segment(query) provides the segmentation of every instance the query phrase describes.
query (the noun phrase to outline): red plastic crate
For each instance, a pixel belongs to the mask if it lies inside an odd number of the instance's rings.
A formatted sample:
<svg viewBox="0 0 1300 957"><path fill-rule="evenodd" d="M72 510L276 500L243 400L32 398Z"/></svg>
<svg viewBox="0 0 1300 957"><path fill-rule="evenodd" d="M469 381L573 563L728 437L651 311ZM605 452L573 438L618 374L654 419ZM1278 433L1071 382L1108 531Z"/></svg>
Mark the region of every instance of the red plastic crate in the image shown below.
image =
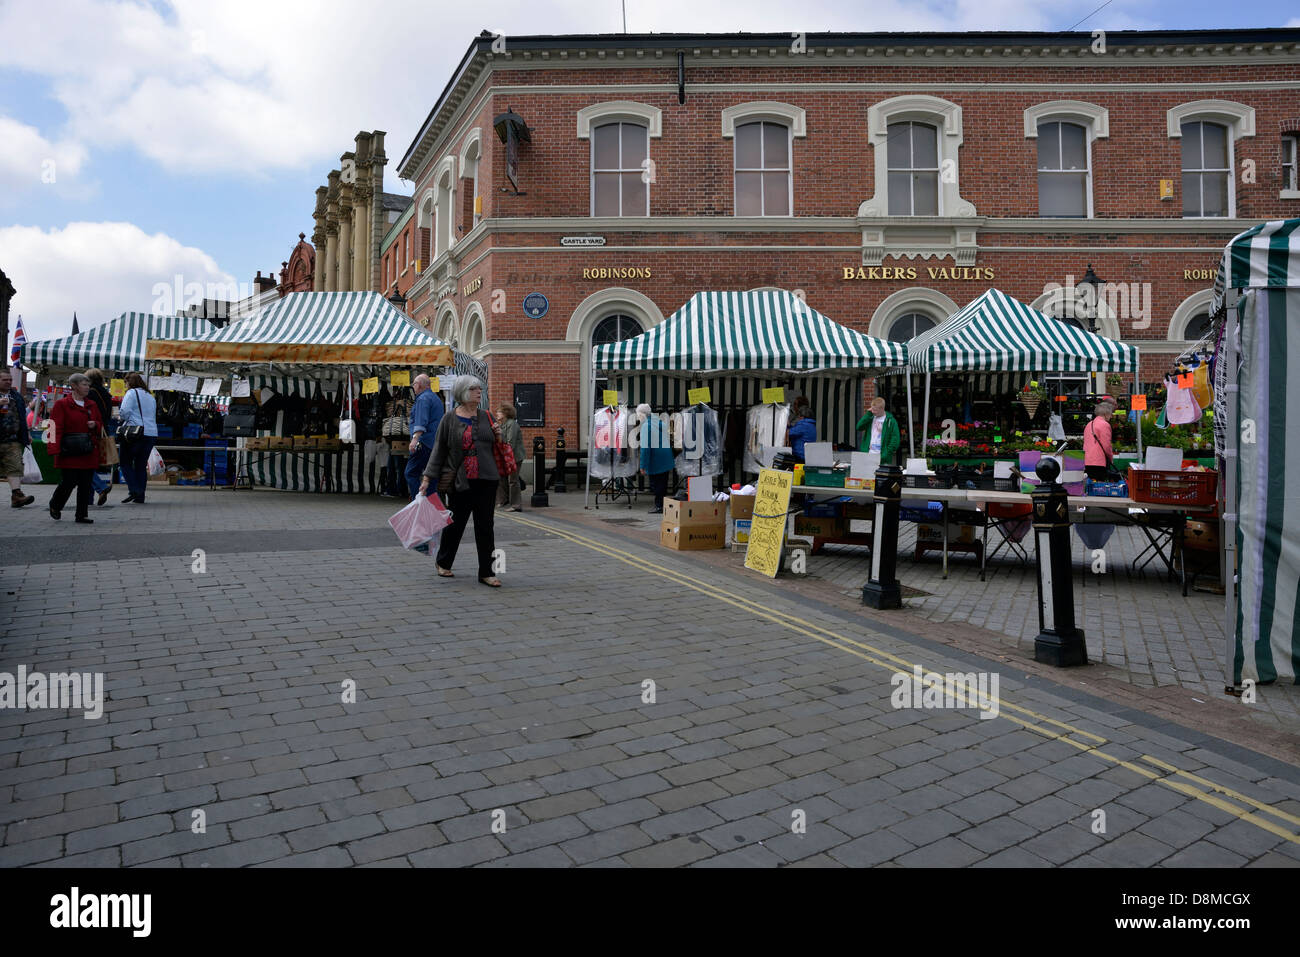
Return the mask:
<svg viewBox="0 0 1300 957"><path fill-rule="evenodd" d="M1191 507L1210 507L1216 503L1218 471L1193 472L1186 471L1134 469L1130 467L1128 471L1128 485L1130 498L1136 502L1145 502L1153 504L1184 505Z"/></svg>

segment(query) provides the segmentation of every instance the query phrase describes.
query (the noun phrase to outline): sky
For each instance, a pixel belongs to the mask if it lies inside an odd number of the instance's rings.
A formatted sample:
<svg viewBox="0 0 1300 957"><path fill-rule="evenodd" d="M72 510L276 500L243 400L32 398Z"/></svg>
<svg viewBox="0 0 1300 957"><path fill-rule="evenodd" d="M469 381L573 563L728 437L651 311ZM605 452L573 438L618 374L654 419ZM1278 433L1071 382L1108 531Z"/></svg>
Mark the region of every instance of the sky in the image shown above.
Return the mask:
<svg viewBox="0 0 1300 957"><path fill-rule="evenodd" d="M484 0L468 5L439 0L178 0L0 0L0 267L17 289L10 316L22 315L29 340L67 335L75 312L82 331L128 311L168 311L178 284L238 283L248 295L255 271L277 275L301 232L311 235L316 190L361 130L386 130L386 191L411 194L413 185L397 179L396 167L472 39L483 30L509 35L622 32L624 4L617 0ZM625 0L627 32L735 32L1196 29L1300 26L1293 0L1259 0L1230 6L1197 0L815 0Z"/></svg>

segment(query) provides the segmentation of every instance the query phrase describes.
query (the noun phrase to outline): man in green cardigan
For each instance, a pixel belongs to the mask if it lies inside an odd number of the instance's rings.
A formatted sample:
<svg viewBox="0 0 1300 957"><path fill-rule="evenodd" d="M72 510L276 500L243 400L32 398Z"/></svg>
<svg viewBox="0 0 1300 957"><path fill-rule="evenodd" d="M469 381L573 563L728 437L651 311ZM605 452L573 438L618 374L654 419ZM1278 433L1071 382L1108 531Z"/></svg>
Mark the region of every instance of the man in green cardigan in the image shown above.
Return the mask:
<svg viewBox="0 0 1300 957"><path fill-rule="evenodd" d="M867 432L859 449L863 452L880 452L880 464L897 464L897 457L901 442L901 435L897 422L893 416L885 410L884 398L876 397L871 401L870 411L859 420L856 427L857 432Z"/></svg>

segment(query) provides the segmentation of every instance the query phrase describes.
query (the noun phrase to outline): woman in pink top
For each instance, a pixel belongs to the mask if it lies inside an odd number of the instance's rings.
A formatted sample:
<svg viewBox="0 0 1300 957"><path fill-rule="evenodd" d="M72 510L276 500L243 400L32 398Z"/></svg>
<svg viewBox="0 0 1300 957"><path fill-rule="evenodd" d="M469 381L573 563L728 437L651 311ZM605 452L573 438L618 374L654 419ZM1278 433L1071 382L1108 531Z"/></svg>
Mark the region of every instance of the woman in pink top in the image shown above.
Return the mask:
<svg viewBox="0 0 1300 957"><path fill-rule="evenodd" d="M1112 429L1109 420L1116 407L1113 402L1107 400L1097 403L1094 417L1085 428L1084 433L1085 472L1089 478L1095 481L1107 481L1112 480L1111 470L1114 454L1112 446Z"/></svg>

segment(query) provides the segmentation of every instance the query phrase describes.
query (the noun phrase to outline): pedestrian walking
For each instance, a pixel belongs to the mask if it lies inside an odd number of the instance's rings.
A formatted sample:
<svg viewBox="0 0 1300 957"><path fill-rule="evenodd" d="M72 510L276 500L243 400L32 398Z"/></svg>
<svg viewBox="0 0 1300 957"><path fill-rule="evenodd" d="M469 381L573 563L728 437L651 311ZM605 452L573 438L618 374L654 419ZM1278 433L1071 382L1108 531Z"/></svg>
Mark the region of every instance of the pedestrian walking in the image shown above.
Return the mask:
<svg viewBox="0 0 1300 957"><path fill-rule="evenodd" d="M148 461L157 441L158 429L156 422L157 403L146 387L143 376L132 372L126 379L127 390L119 409L121 424L119 429L121 469L130 493L123 499L123 503L145 504L148 474Z"/></svg>
<svg viewBox="0 0 1300 957"><path fill-rule="evenodd" d="M22 491L24 450L31 445L30 433L21 394L13 388L12 374L8 369L0 368L0 469L11 487L11 507L19 508L35 502L35 497Z"/></svg>
<svg viewBox="0 0 1300 957"><path fill-rule="evenodd" d="M410 427L411 437L409 449L410 454L404 473L411 501L415 497L422 473L429 459L436 435L445 410L442 400L431 388L431 380L427 375L422 374L415 377L413 388L416 397L410 412Z"/></svg>
<svg viewBox="0 0 1300 957"><path fill-rule="evenodd" d="M93 492L92 477L100 456L100 436L103 426L96 403L89 398L91 388L89 378L80 372L67 377L72 394L60 398L54 405L50 415L55 429L55 443L50 449L55 465L61 472L61 480L49 503L50 516L57 520L75 488L76 494L75 522L82 524L93 524L88 511Z"/></svg>
<svg viewBox="0 0 1300 957"><path fill-rule="evenodd" d="M453 390L454 414L443 416L417 494L426 495L431 482L438 488L446 487L454 522L443 531L436 559L436 567L439 577L454 577L451 569L467 523L473 517L478 558L478 581L498 588L502 584L493 572L494 532L494 504L500 481L493 445L501 441L501 427L480 407L483 385L475 376L460 376Z"/></svg>
<svg viewBox="0 0 1300 957"><path fill-rule="evenodd" d="M497 411L497 417L501 427L502 442L511 447L517 466L524 462L524 445L522 431L517 421L517 410L511 402L502 402ZM510 507L512 511L522 512L520 475L517 471L507 476L500 477L497 507Z"/></svg>
<svg viewBox="0 0 1300 957"><path fill-rule="evenodd" d="M637 406L637 413L640 419L640 472L649 477L652 492L654 496L654 506L648 514L661 514L669 480L674 466L674 455L664 421L654 415L650 405L642 403Z"/></svg>
<svg viewBox="0 0 1300 957"><path fill-rule="evenodd" d="M97 404L107 434L112 416L112 402L110 393L105 385L102 371L97 369L88 369L85 374L89 378L91 385L90 398ZM92 474L92 484L94 492L98 493L97 506L101 507L105 505L111 489L111 466L107 467L108 477L102 474L100 465Z"/></svg>

